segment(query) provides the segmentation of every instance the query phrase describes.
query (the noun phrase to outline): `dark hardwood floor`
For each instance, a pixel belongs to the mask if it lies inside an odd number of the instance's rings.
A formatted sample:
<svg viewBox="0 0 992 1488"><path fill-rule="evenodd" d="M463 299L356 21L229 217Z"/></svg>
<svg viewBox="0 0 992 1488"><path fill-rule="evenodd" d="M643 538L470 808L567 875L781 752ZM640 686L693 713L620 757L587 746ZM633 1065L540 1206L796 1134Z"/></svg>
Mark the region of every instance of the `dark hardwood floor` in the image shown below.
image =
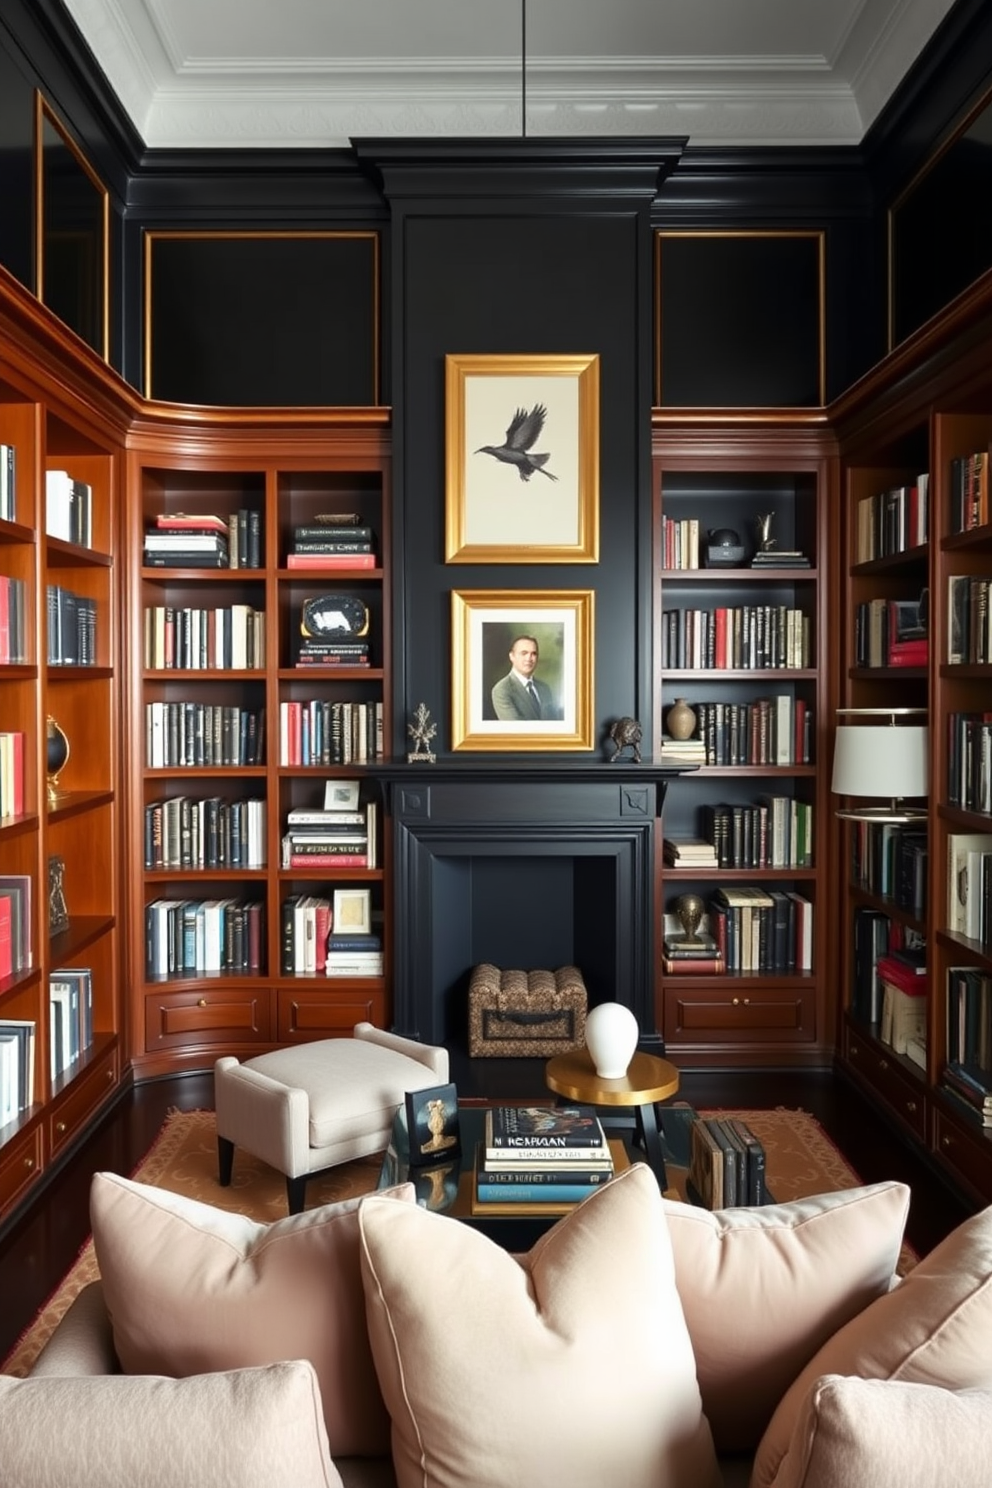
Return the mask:
<svg viewBox="0 0 992 1488"><path fill-rule="evenodd" d="M211 1073L143 1083L128 1090L49 1180L26 1212L0 1230L0 1360L9 1351L73 1263L89 1235L88 1198L91 1174L103 1170L130 1173L148 1150L170 1109L213 1108L213 1085ZM907 1239L923 1255L976 1208L947 1186L923 1158L907 1147L854 1087L828 1071L683 1072L680 1097L701 1108L732 1106L755 1109L783 1106L812 1112L865 1182L896 1178L909 1184L913 1193ZM492 1061L455 1062L452 1072L461 1094L495 1098L546 1097L539 1061Z"/></svg>

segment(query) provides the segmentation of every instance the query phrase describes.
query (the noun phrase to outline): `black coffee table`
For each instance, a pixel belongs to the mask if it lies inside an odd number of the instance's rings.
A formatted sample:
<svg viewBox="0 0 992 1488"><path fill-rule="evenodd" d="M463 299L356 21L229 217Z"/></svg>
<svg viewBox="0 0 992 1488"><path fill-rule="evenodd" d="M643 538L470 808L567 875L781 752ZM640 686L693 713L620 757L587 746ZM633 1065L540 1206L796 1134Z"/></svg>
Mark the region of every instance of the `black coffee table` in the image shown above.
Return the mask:
<svg viewBox="0 0 992 1488"><path fill-rule="evenodd" d="M473 1211L474 1157L476 1146L483 1140L486 1105L464 1106L459 1105L461 1153L458 1158L427 1168L412 1168L396 1148L402 1143L392 1142L385 1155L378 1183L379 1189L410 1181L415 1185L418 1203L435 1212L445 1213L476 1229L509 1251L525 1251L562 1216L555 1214L515 1214L483 1215ZM619 1139L608 1135L617 1168L642 1159L644 1154Z"/></svg>

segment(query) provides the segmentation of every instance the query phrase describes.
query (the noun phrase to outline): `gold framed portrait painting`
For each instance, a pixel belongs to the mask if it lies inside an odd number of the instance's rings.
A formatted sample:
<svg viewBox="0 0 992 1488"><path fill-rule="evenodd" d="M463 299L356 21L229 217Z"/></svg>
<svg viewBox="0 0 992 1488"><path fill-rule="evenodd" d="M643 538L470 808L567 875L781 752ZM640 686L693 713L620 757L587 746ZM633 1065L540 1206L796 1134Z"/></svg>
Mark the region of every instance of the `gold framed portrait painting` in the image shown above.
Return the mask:
<svg viewBox="0 0 992 1488"><path fill-rule="evenodd" d="M593 674L594 596L593 590L533 591L452 591L452 749L459 750L522 751L588 750L593 747Z"/></svg>
<svg viewBox="0 0 992 1488"><path fill-rule="evenodd" d="M445 561L451 563L497 563L598 562L599 549L599 355L447 355L446 360L446 492Z"/></svg>

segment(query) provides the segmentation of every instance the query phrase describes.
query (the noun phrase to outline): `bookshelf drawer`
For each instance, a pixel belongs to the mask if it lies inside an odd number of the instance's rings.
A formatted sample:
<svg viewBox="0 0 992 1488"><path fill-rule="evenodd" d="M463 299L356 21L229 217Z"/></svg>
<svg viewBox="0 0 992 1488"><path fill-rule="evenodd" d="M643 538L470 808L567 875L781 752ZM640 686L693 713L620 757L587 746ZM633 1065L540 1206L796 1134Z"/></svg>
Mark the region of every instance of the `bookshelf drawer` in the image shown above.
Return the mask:
<svg viewBox="0 0 992 1488"><path fill-rule="evenodd" d="M903 1068L899 1057L890 1050L886 1050L848 1028L845 1032L846 1055L849 1063L911 1130L922 1143L926 1140L926 1103L922 1083L915 1080L910 1072Z"/></svg>
<svg viewBox="0 0 992 1488"><path fill-rule="evenodd" d="M965 1127L935 1105L934 1139L937 1152L965 1188L975 1194L985 1203L992 1201L992 1129Z"/></svg>
<svg viewBox="0 0 992 1488"><path fill-rule="evenodd" d="M368 995L350 990L346 993L335 993L330 989L310 990L279 989L277 1003L277 1042L341 1035L350 1036L356 1023L366 1021L385 1028L385 996L380 979L374 979Z"/></svg>
<svg viewBox="0 0 992 1488"><path fill-rule="evenodd" d="M689 988L666 983L663 996L665 1041L674 1043L728 1037L736 1044L775 1041L790 1043L811 1041L815 1036L815 1000L813 987L792 985L779 989L766 986Z"/></svg>
<svg viewBox="0 0 992 1488"><path fill-rule="evenodd" d="M0 1151L0 1213L18 1201L26 1189L40 1174L42 1166L42 1143L43 1125L39 1122L26 1134L13 1138Z"/></svg>
<svg viewBox="0 0 992 1488"><path fill-rule="evenodd" d="M59 1099L49 1115L50 1156L54 1157L77 1135L90 1117L116 1086L118 1081L118 1052L115 1044L70 1086L64 1097Z"/></svg>
<svg viewBox="0 0 992 1488"><path fill-rule="evenodd" d="M159 994L146 994L146 1050L151 1051L162 1048L183 1047L189 1044L224 1044L233 1038L238 1042L267 1042L270 1037L270 996L268 988L252 989L225 988L216 990L169 991Z"/></svg>

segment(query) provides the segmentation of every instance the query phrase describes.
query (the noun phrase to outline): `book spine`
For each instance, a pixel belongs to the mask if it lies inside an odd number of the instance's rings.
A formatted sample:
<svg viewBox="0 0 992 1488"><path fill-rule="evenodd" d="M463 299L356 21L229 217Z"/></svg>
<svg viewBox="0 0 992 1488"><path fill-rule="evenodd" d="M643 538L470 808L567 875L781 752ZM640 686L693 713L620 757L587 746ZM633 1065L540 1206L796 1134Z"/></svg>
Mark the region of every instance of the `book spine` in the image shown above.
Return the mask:
<svg viewBox="0 0 992 1488"><path fill-rule="evenodd" d="M536 1184L532 1183L497 1184L485 1183L480 1180L477 1184L476 1195L479 1202L514 1203L538 1202L543 1203L562 1203L579 1202L595 1190L595 1184L561 1183Z"/></svg>

